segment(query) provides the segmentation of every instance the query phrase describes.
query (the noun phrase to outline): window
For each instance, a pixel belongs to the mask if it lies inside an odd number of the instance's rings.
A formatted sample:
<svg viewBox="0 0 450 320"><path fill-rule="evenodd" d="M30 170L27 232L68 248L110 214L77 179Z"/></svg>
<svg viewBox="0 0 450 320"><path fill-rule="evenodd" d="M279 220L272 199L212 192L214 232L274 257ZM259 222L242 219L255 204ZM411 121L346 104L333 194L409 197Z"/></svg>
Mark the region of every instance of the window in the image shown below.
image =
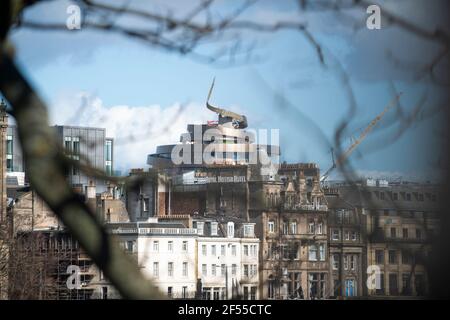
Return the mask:
<svg viewBox="0 0 450 320"><path fill-rule="evenodd" d="M183 286L182 289L182 298L184 299L188 298L187 291L187 286Z"/></svg>
<svg viewBox="0 0 450 320"><path fill-rule="evenodd" d="M281 244L280 246L281 254L282 258L288 260L290 259L290 255L289 246L288 244Z"/></svg>
<svg viewBox="0 0 450 320"><path fill-rule="evenodd" d="M211 254L214 256L216 256L216 245L211 245Z"/></svg>
<svg viewBox="0 0 450 320"><path fill-rule="evenodd" d="M197 231L198 235L203 235L204 233L204 222L197 222Z"/></svg>
<svg viewBox="0 0 450 320"><path fill-rule="evenodd" d="M297 222L295 221L293 222L291 222L290 227L290 231L291 231L290 233L294 235L297 234Z"/></svg>
<svg viewBox="0 0 450 320"><path fill-rule="evenodd" d="M350 211L346 210L344 212L344 222L345 224L349 224L350 222L350 220L351 216Z"/></svg>
<svg viewBox="0 0 450 320"><path fill-rule="evenodd" d="M218 223L216 222L211 222L211 236L217 236L218 232Z"/></svg>
<svg viewBox="0 0 450 320"><path fill-rule="evenodd" d="M395 238L396 236L396 229L395 227L391 227L390 232L390 236L391 238Z"/></svg>
<svg viewBox="0 0 450 320"><path fill-rule="evenodd" d="M80 150L80 141L79 137L74 137L72 138L73 144L73 155L75 160L79 160Z"/></svg>
<svg viewBox="0 0 450 320"><path fill-rule="evenodd" d="M339 268L339 255L337 254L333 254L332 259L332 266L333 270L338 270Z"/></svg>
<svg viewBox="0 0 450 320"><path fill-rule="evenodd" d="M188 250L188 243L187 241L183 241L182 244L182 250L183 252L187 252Z"/></svg>
<svg viewBox="0 0 450 320"><path fill-rule="evenodd" d="M236 264L232 264L232 269L231 267L232 272L232 276L236 276L237 274L237 266Z"/></svg>
<svg viewBox="0 0 450 320"><path fill-rule="evenodd" d="M250 276L252 277L256 276L257 272L257 270L256 265L250 265Z"/></svg>
<svg viewBox="0 0 450 320"><path fill-rule="evenodd" d="M211 267L211 272L212 276L216 276L216 265L212 264Z"/></svg>
<svg viewBox="0 0 450 320"><path fill-rule="evenodd" d="M397 259L396 258L396 250L389 250L388 254L389 256L389 264L395 264Z"/></svg>
<svg viewBox="0 0 450 320"><path fill-rule="evenodd" d="M8 155L12 155L13 153L13 136L11 135L7 135L7 143L6 152Z"/></svg>
<svg viewBox="0 0 450 320"><path fill-rule="evenodd" d="M357 256L355 255L351 255L350 258L350 269L352 270L356 270L356 264Z"/></svg>
<svg viewBox="0 0 450 320"><path fill-rule="evenodd" d="M319 255L320 261L325 261L325 244L320 244L319 247Z"/></svg>
<svg viewBox="0 0 450 320"><path fill-rule="evenodd" d="M77 176L75 175L79 175L79 168L76 166L72 166L72 175Z"/></svg>
<svg viewBox="0 0 450 320"><path fill-rule="evenodd" d="M416 237L417 239L421 239L421 229L416 229Z"/></svg>
<svg viewBox="0 0 450 320"><path fill-rule="evenodd" d="M153 251L158 252L159 250L159 241L154 241L153 244Z"/></svg>
<svg viewBox="0 0 450 320"><path fill-rule="evenodd" d="M275 297L275 291L274 280L272 276L269 276L268 287L268 298L270 299L274 299Z"/></svg>
<svg viewBox="0 0 450 320"><path fill-rule="evenodd" d="M385 286L384 281L384 274L382 273L379 274L380 280L380 288L377 288L376 290L376 294L380 295L384 294L385 290L384 291Z"/></svg>
<svg viewBox="0 0 450 320"><path fill-rule="evenodd" d="M207 265L206 264L202 264L202 274L203 276L207 276Z"/></svg>
<svg viewBox="0 0 450 320"><path fill-rule="evenodd" d="M150 204L149 200L150 202L149 198L145 197L147 198L143 198L143 210L144 212L148 212L149 210Z"/></svg>
<svg viewBox="0 0 450 320"><path fill-rule="evenodd" d="M235 256L236 256L236 245L232 245L232 255Z"/></svg>
<svg viewBox="0 0 450 320"><path fill-rule="evenodd" d="M173 277L173 262L168 262L168 275L169 277Z"/></svg>
<svg viewBox="0 0 450 320"><path fill-rule="evenodd" d="M173 287L168 287L167 294L169 298L171 298L173 293Z"/></svg>
<svg viewBox="0 0 450 320"><path fill-rule="evenodd" d="M336 221L338 224L342 224L343 218L343 210L337 210L336 213Z"/></svg>
<svg viewBox="0 0 450 320"><path fill-rule="evenodd" d="M346 231L344 232L345 236L345 240L350 240L350 232L348 231Z"/></svg>
<svg viewBox="0 0 450 320"><path fill-rule="evenodd" d="M226 274L226 266L225 264L221 264L221 275L223 278Z"/></svg>
<svg viewBox="0 0 450 320"><path fill-rule="evenodd" d="M268 224L268 232L270 233L274 233L275 229L275 225L274 221L269 221Z"/></svg>
<svg viewBox="0 0 450 320"><path fill-rule="evenodd" d="M416 290L418 296L423 296L426 294L425 289L424 277L423 274L416 274L415 277L414 281Z"/></svg>
<svg viewBox="0 0 450 320"><path fill-rule="evenodd" d="M310 220L308 225L308 229L309 233L314 234L315 232L315 226L314 221Z"/></svg>
<svg viewBox="0 0 450 320"><path fill-rule="evenodd" d="M244 237L253 237L254 235L254 226L252 225L244 225Z"/></svg>
<svg viewBox="0 0 450 320"><path fill-rule="evenodd" d="M246 277L250 276L249 275L249 266L248 264L244 264L243 276Z"/></svg>
<svg viewBox="0 0 450 320"><path fill-rule="evenodd" d="M332 232L332 240L335 241L339 240L339 230L337 229L333 229Z"/></svg>
<svg viewBox="0 0 450 320"><path fill-rule="evenodd" d="M173 252L173 241L168 241L168 250L169 252Z"/></svg>
<svg viewBox="0 0 450 320"><path fill-rule="evenodd" d="M406 194L406 199L407 201L411 201L411 194L409 193Z"/></svg>
<svg viewBox="0 0 450 320"><path fill-rule="evenodd" d="M403 228L403 238L406 239L408 238L408 229L407 228Z"/></svg>
<svg viewBox="0 0 450 320"><path fill-rule="evenodd" d="M348 261L349 263L348 259L349 261L349 256L347 255L345 255L343 256L344 260L344 270L348 270L349 265Z"/></svg>
<svg viewBox="0 0 450 320"><path fill-rule="evenodd" d="M13 164L13 158L12 160L13 154L13 139L12 135L7 135L6 155L7 161L7 171L10 172L14 171Z"/></svg>
<svg viewBox="0 0 450 320"><path fill-rule="evenodd" d="M182 274L185 278L186 277L188 276L188 264L187 262L183 262L182 269Z"/></svg>
<svg viewBox="0 0 450 320"><path fill-rule="evenodd" d="M411 262L411 255L408 251L404 250L402 250L402 264L410 264Z"/></svg>
<svg viewBox="0 0 450 320"><path fill-rule="evenodd" d="M283 222L282 225L282 231L284 235L285 235L289 234L288 225L288 223L287 222Z"/></svg>
<svg viewBox="0 0 450 320"><path fill-rule="evenodd" d="M317 261L317 246L315 245L310 245L309 248L309 261Z"/></svg>
<svg viewBox="0 0 450 320"><path fill-rule="evenodd" d="M108 175L112 175L112 140L106 140L105 143L105 170Z"/></svg>
<svg viewBox="0 0 450 320"><path fill-rule="evenodd" d="M232 222L228 222L227 227L227 234L229 238L233 238L234 236L234 223Z"/></svg>
<svg viewBox="0 0 450 320"><path fill-rule="evenodd" d="M70 154L72 150L72 142L71 144L72 138L68 136L67 136L65 137L64 138L64 145L66 153L69 153Z"/></svg>
<svg viewBox="0 0 450 320"><path fill-rule="evenodd" d="M243 299L245 300L249 300L249 291L247 286L244 286L243 289L244 289L243 292Z"/></svg>
<svg viewBox="0 0 450 320"><path fill-rule="evenodd" d="M102 287L102 299L106 300L107 298L108 300L108 287Z"/></svg>
<svg viewBox="0 0 450 320"><path fill-rule="evenodd" d="M226 250L225 245L221 245L221 256L225 256L226 254Z"/></svg>
<svg viewBox="0 0 450 320"><path fill-rule="evenodd" d="M398 193L393 193L393 200L396 201L398 200Z"/></svg>
<svg viewBox="0 0 450 320"><path fill-rule="evenodd" d="M308 276L310 292L310 297L315 298L323 298L326 293L326 275L323 273L309 273Z"/></svg>
<svg viewBox="0 0 450 320"><path fill-rule="evenodd" d="M322 234L323 232L323 225L321 221L317 226L317 234Z"/></svg>
<svg viewBox="0 0 450 320"><path fill-rule="evenodd" d="M384 262L384 251L382 250L375 250L376 262L378 264L383 264Z"/></svg>
<svg viewBox="0 0 450 320"><path fill-rule="evenodd" d="M244 256L248 256L249 254L248 245L244 245Z"/></svg>
<svg viewBox="0 0 450 320"><path fill-rule="evenodd" d="M352 241L357 241L357 232L356 231L352 231Z"/></svg>
<svg viewBox="0 0 450 320"><path fill-rule="evenodd" d="M389 294L392 295L398 295L398 277L396 273L390 273L389 276Z"/></svg>
<svg viewBox="0 0 450 320"><path fill-rule="evenodd" d="M203 300L211 300L211 288L208 287L204 287L203 290Z"/></svg>
<svg viewBox="0 0 450 320"><path fill-rule="evenodd" d="M403 273L402 276L402 294L405 295L410 295L411 293L411 287L410 274L406 273Z"/></svg>
<svg viewBox="0 0 450 320"><path fill-rule="evenodd" d="M257 289L255 286L251 286L253 287L250 287L250 300L256 300L256 290L257 292L256 288Z"/></svg>
<svg viewBox="0 0 450 320"><path fill-rule="evenodd" d="M206 245L202 245L202 255L205 256L207 255L207 246Z"/></svg>
<svg viewBox="0 0 450 320"><path fill-rule="evenodd" d="M153 275L154 277L158 277L159 275L159 264L158 262L154 262L153 265Z"/></svg>
<svg viewBox="0 0 450 320"><path fill-rule="evenodd" d="M250 248L250 255L253 256L257 256L257 246L255 245L251 245Z"/></svg>

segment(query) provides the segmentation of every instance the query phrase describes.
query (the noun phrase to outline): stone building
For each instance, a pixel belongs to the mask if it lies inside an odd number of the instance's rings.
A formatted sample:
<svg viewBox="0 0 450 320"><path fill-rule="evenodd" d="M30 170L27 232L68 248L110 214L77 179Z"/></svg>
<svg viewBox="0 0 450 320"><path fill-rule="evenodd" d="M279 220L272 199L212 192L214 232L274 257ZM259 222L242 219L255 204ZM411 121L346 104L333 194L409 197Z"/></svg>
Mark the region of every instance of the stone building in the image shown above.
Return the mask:
<svg viewBox="0 0 450 320"><path fill-rule="evenodd" d="M325 192L329 210L328 219L329 250L331 275L330 284L332 288L330 291L334 297L360 297L365 294L366 280L365 273L367 268L366 251L366 243L367 239L365 230L366 222L366 216L361 211L343 198L340 194L338 188L325 188Z"/></svg>
<svg viewBox="0 0 450 320"><path fill-rule="evenodd" d="M261 265L260 278L260 296L264 299L314 299L327 298L329 294L329 267L327 235L327 204L319 184L319 169L313 164L282 164L273 181L256 183L251 187L255 189L255 195L250 205L250 216L252 221L256 222L256 233L261 240L260 261Z"/></svg>
<svg viewBox="0 0 450 320"><path fill-rule="evenodd" d="M356 184L338 186L340 195L365 217L364 222L364 231L366 235L366 266L370 268L369 273L364 273L367 278L373 279L370 286L364 286L364 295L371 297L379 296L384 298L407 297L422 297L427 295L429 288L427 266L431 263L429 257L439 230L439 216L440 212L439 199L439 186L430 184L408 183L389 183L383 180L366 180Z"/></svg>
<svg viewBox="0 0 450 320"><path fill-rule="evenodd" d="M6 143L7 137L8 117L6 111L6 105L3 100L0 103L0 259L5 262L9 259L8 246L6 239L6 235L8 227L6 224L7 214L7 189L6 185L7 159L7 141ZM0 299L6 299L8 295L7 293L8 281L8 273L6 269L0 266Z"/></svg>

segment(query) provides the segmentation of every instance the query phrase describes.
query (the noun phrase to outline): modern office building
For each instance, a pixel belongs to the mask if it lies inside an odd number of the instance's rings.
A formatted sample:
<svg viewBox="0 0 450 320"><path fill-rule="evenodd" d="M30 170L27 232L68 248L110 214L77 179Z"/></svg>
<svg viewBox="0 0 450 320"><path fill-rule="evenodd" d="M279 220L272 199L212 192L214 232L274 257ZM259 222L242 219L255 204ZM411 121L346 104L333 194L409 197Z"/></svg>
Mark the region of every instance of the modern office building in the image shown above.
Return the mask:
<svg viewBox="0 0 450 320"><path fill-rule="evenodd" d="M55 132L60 145L64 148L67 154L73 161L92 166L93 168L102 170L108 175L112 175L114 171L114 142L112 138L106 137L106 130L103 128L99 128L72 126L54 126ZM9 125L7 129L6 140L6 165L7 171L11 177L17 176L16 172L25 172L24 162L16 125ZM97 186L98 191L106 191L106 181L87 176L82 170L76 166L72 166L67 174L70 183L84 193L86 187L91 182Z"/></svg>

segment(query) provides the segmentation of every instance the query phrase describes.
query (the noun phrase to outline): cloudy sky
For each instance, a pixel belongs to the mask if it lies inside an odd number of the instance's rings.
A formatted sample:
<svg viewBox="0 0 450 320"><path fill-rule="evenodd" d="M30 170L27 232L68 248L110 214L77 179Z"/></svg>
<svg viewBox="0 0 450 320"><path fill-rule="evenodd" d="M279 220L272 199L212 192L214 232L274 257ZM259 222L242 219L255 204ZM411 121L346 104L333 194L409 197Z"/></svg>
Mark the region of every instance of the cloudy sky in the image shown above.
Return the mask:
<svg viewBox="0 0 450 320"><path fill-rule="evenodd" d="M326 66L320 63L317 53L309 41L298 31L282 31L266 34L255 32L239 34L244 46L253 45L250 60L236 58L235 64L207 63L166 51L124 36L87 30L75 31L41 31L22 28L11 31L10 37L16 48L17 61L49 106L52 124L60 124L105 127L108 135L116 139L116 168L124 172L130 168L146 167L146 155L154 152L157 145L176 142L188 123L200 123L217 118L203 106L213 77L217 83L212 97L213 103L247 115L250 128L280 128L282 159L291 162L317 162L324 170L331 165L330 147L337 127L344 121L349 121L342 147L346 148L371 120L385 108L393 98L392 86L403 93L400 99L403 114L411 113L419 104L423 106L411 127L399 137L398 109L391 110L351 157L352 164L360 173L372 176L397 176L426 178L440 173L435 168L443 161L439 151L443 126L439 121L443 117L435 109L448 101L447 87L434 84L425 78L417 82L417 69L430 61L442 48L434 42L417 36L397 26L386 24L381 11L382 29L370 30L364 27L367 16L365 8L359 7L339 14L312 9L306 13L300 10L296 1L258 1L238 18L272 25L279 21L304 22L323 49ZM382 7L427 30L439 28L449 31L446 20L450 5L445 1L414 1L399 0L382 2ZM51 1L32 7L23 18L32 21L66 21L69 1ZM126 1L130 7L181 16L194 7L195 2L172 1L169 8L166 1ZM236 8L230 2L218 1L211 8L211 19L219 19ZM355 96L357 111L349 116L349 96L342 82L342 69L348 74ZM437 68L437 75L448 82L448 56ZM199 47L199 52L209 53L223 46L224 42ZM139 26L141 22L121 21ZM227 36L228 41L237 35L232 33Z"/></svg>

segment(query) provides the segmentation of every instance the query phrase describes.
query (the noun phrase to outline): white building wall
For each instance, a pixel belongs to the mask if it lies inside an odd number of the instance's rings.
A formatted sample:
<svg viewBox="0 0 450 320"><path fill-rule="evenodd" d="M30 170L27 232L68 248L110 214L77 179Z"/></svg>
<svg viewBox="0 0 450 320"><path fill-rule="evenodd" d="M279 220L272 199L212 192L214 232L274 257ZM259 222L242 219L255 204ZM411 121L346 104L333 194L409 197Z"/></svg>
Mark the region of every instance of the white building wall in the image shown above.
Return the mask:
<svg viewBox="0 0 450 320"><path fill-rule="evenodd" d="M137 243L138 262L144 275L154 280L156 286L160 289L162 293L168 293L170 286L171 288L173 297L178 298L182 298L183 287L187 287L186 289L188 296L185 298L193 298L195 294L197 277L196 274L196 241L194 236L139 236ZM187 263L187 274L183 275L183 263ZM169 263L173 263L173 271L172 275L169 274ZM158 273L155 274L154 263L158 263ZM183 250L183 243L185 240L187 244L187 250ZM169 250L169 242L172 242L172 251ZM159 245L156 251L155 245L156 241Z"/></svg>
<svg viewBox="0 0 450 320"><path fill-rule="evenodd" d="M243 286L255 286L257 296L258 276L258 270L259 268L258 261L259 239L255 238L246 239L236 238L202 237L198 237L197 253L198 259L197 272L202 281L203 290L210 290L210 294L205 297L211 299L216 299L215 293L219 295L219 299L226 299L228 291L228 299L232 298L235 293L242 295L244 291ZM253 265L255 269L255 274L251 277L244 277L244 264ZM244 256L244 244L249 246L252 245L256 246L254 256ZM238 284L238 292L233 292L233 283ZM221 246L225 245L225 252L222 254ZM222 274L222 265L225 265L225 274ZM206 276L203 271L203 265L206 265ZM211 253L214 245L216 249L215 254ZM217 268L214 276L213 272L213 267ZM206 254L205 256L203 246L206 246ZM234 255L233 247L236 247Z"/></svg>

